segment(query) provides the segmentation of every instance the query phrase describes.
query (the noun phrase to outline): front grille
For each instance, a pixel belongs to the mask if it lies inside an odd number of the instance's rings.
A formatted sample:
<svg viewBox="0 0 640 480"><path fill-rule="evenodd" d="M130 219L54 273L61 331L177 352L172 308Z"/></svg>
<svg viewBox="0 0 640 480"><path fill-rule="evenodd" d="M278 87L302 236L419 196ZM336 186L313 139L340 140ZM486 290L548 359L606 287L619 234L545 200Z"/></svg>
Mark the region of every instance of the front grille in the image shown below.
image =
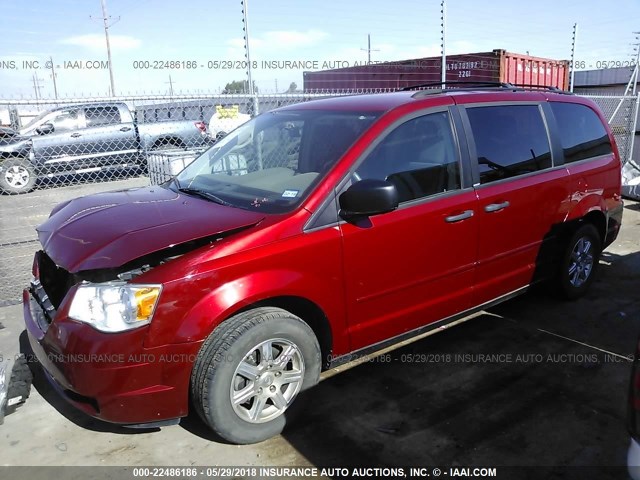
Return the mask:
<svg viewBox="0 0 640 480"><path fill-rule="evenodd" d="M74 279L72 274L60 267L58 267L44 251L38 251L37 257L39 276L39 281L52 305L56 309L58 308L69 290L74 285Z"/></svg>

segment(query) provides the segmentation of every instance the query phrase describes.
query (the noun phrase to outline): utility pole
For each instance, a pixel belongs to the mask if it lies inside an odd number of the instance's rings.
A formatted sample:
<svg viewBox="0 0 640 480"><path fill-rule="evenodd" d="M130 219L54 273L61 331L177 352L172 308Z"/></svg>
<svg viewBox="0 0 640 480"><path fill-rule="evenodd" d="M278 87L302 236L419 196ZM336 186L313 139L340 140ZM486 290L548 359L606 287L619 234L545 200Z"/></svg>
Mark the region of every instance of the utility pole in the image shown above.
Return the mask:
<svg viewBox="0 0 640 480"><path fill-rule="evenodd" d="M368 59L368 64L371 64L371 52L374 51L378 52L381 50L377 49L372 49L371 46L371 36L372 35L368 34L368 47L365 49L361 48L360 50L365 51L367 51Z"/></svg>
<svg viewBox="0 0 640 480"><path fill-rule="evenodd" d="M36 100L40 100L41 99L41 95L40 91L42 87L43 86L39 83L42 79L38 78L37 73L35 70L32 76L33 87Z"/></svg>
<svg viewBox="0 0 640 480"><path fill-rule="evenodd" d="M578 25L577 23L574 23L573 30L572 38L571 57L571 67L570 80L569 91L573 93L574 87L575 63L575 52L577 39Z"/></svg>
<svg viewBox="0 0 640 480"><path fill-rule="evenodd" d="M58 95L56 79L57 74L55 72L55 67L53 63L52 57L50 56L51 73L51 77L53 81L54 93L55 99L58 99Z"/></svg>
<svg viewBox="0 0 640 480"><path fill-rule="evenodd" d="M168 83L170 87L169 89L169 93L170 97L173 97L174 93L173 88L173 83L171 75L169 75L169 81L164 83Z"/></svg>
<svg viewBox="0 0 640 480"><path fill-rule="evenodd" d="M111 97L116 95L115 91L111 51L110 47L109 32L109 27L114 24L109 25L109 18L107 14L106 4L106 0L101 0L102 13L104 25L105 37L107 50L109 71L110 79L110 83Z"/></svg>
<svg viewBox="0 0 640 480"><path fill-rule="evenodd" d="M248 13L248 0L241 0L242 7L243 19L243 27L245 46L245 54L247 65L248 93L251 95L255 94L254 93L253 84L251 70L251 61L249 43L249 36Z"/></svg>
<svg viewBox="0 0 640 480"><path fill-rule="evenodd" d="M446 81L446 18L446 0L442 0L441 3L441 57L441 82L444 84Z"/></svg>
<svg viewBox="0 0 640 480"><path fill-rule="evenodd" d="M640 51L640 44L639 39L640 31L633 32L633 34L636 35L636 42L634 46L635 48L635 63L632 75L631 76L630 82L632 85L632 93L635 97L637 90L637 86L639 73Z"/></svg>
<svg viewBox="0 0 640 480"><path fill-rule="evenodd" d="M631 73L630 79L625 89L624 96L628 96L631 92L634 96L636 95L639 72L640 65L638 63L640 60L640 42L638 42L640 32L631 32L636 35L635 52L635 64L633 69ZM624 101L624 98L621 98L618 104L610 118L608 123L611 124L621 107ZM632 143L634 138L632 135Z"/></svg>

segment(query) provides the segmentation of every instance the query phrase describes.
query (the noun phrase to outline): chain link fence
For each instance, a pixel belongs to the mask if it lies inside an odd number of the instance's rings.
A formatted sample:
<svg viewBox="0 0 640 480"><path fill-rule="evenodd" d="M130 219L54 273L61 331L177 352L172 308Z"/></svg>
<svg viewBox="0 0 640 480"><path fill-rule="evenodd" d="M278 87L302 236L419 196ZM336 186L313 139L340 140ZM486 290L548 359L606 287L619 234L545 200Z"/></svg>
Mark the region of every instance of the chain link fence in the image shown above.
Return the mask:
<svg viewBox="0 0 640 480"><path fill-rule="evenodd" d="M226 134L259 113L283 106L320 98L340 95L382 92L380 91L326 91L311 94L134 96L111 98L85 98L46 100L0 100L0 165L0 306L19 303L23 289L29 280L33 255L39 247L35 228L43 222L56 204L79 196L121 188L139 187L165 182ZM591 96L610 120L623 160L631 159L638 104L638 97ZM260 161L269 167L288 166L295 161L296 144L301 141L295 121L284 131L265 132ZM249 152L241 153L215 168L232 174L246 172Z"/></svg>
<svg viewBox="0 0 640 480"><path fill-rule="evenodd" d="M639 96L617 96L595 95L584 95L596 103L600 108L608 121L616 140L621 158L624 164L632 159L635 133L637 124Z"/></svg>

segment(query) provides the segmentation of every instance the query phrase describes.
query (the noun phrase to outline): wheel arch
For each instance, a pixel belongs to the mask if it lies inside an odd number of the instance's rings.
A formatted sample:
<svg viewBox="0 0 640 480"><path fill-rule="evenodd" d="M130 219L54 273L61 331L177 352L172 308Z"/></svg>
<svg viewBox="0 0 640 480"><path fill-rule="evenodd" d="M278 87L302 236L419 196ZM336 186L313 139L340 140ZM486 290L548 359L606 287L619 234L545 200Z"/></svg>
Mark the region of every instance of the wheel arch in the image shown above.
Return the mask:
<svg viewBox="0 0 640 480"><path fill-rule="evenodd" d="M151 145L151 149L153 149L163 145L171 145L182 148L186 146L185 142L178 136L172 135L166 135L164 136L158 137L154 139Z"/></svg>
<svg viewBox="0 0 640 480"><path fill-rule="evenodd" d="M291 286L287 289L284 285L276 286L276 278L282 279L282 276L258 276L272 281L258 282L263 285L271 285L270 291L237 293L233 287L242 288L253 283L249 281L253 276L224 284L208 293L190 309L176 328L166 328L166 322L159 323L156 331L151 334L150 344L170 342L184 342L203 341L218 327L233 317L243 312L262 307L275 307L283 309L300 318L313 330L321 349L323 369L327 367L334 351L347 349L346 339L339 330L341 324L334 325L330 319L332 314L322 307L322 297L312 299L303 294L304 290ZM341 319L332 319L339 322Z"/></svg>
<svg viewBox="0 0 640 480"><path fill-rule="evenodd" d="M602 211L598 210L592 210L583 217L583 221L593 224L597 230L600 236L601 244L603 246L605 242L607 227L607 220L605 215Z"/></svg>
<svg viewBox="0 0 640 480"><path fill-rule="evenodd" d="M333 334L329 320L323 310L315 303L308 299L298 296L278 296L256 302L246 306L233 314L261 307L274 307L281 308L295 315L303 320L313 331L320 345L322 362L322 368L326 369L330 363L333 346Z"/></svg>

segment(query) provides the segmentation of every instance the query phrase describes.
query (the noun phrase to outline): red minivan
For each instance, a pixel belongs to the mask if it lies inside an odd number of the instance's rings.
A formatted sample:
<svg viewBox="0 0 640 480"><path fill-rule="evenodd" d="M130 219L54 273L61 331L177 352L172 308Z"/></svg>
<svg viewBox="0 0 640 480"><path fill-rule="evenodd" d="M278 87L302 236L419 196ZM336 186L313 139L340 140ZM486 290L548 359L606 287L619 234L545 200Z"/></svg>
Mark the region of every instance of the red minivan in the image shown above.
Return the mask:
<svg viewBox="0 0 640 480"><path fill-rule="evenodd" d="M602 250L616 238L622 220L621 165L614 139L597 106L587 99L561 92L506 86L426 90L322 99L266 112L231 132L165 185L91 195L58 205L38 231L42 249L35 255L32 284L24 293L24 313L31 346L53 384L72 404L93 417L130 426L172 424L189 413L190 404L219 436L234 443L258 442L279 433L296 411L295 396L317 383L321 371L462 318L525 291L533 283L548 279L563 296L573 299L587 293Z"/></svg>

